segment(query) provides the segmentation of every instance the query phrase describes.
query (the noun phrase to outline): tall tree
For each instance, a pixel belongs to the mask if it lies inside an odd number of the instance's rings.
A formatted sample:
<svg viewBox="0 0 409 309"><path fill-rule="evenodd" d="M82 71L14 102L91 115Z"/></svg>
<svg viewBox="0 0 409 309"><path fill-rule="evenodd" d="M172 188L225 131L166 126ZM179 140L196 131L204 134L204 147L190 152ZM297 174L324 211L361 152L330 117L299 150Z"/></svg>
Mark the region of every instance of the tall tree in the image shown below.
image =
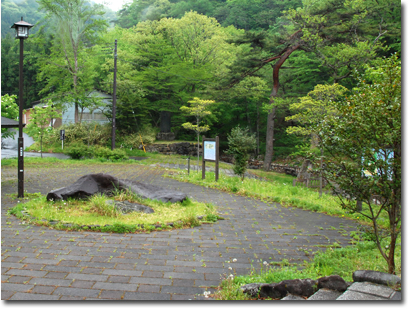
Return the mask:
<svg viewBox="0 0 409 309"><path fill-rule="evenodd" d="M55 39L49 59L44 59L42 63L40 79L47 81L47 85L41 92L46 93L55 88L53 100L68 101L69 98L74 102L75 110L75 122L79 122L79 107L86 98L86 93L93 85L93 72L91 48L98 38L98 31L103 31L107 26L106 21L98 17L104 14L103 5L91 5L87 0L39 0L39 8L45 10L47 14L49 24L55 35Z"/></svg>
<svg viewBox="0 0 409 309"><path fill-rule="evenodd" d="M341 205L349 211L359 213L371 221L374 239L381 254L387 262L389 273L395 273L395 249L397 245L397 240L401 232L401 147L402 143L401 120L401 62L395 54L392 58L378 59L365 69L365 73L358 77L359 84L346 99L333 101L334 106L338 113L335 117L331 115L324 116L318 126L320 143L326 151L324 175L330 181L330 185L337 184L336 192L340 198ZM356 201L364 202L360 210L357 206Z"/></svg>
<svg viewBox="0 0 409 309"><path fill-rule="evenodd" d="M208 92L209 88L215 85L217 80L229 73L228 65L234 60L237 47L227 43L228 39L235 35L236 30L232 28L222 28L214 18L210 18L193 12L188 12L180 19L164 18L159 21L147 21L139 23L134 29L116 29L105 37L107 41L112 41L114 34L118 39L118 97L121 101L118 105L118 116L121 120L122 129L135 130L135 122L153 121L154 126L158 124L163 114L171 115L179 129L185 120L180 111L180 107L193 98ZM107 69L113 61L109 59Z"/></svg>
<svg viewBox="0 0 409 309"><path fill-rule="evenodd" d="M275 101L279 94L280 84L279 79L281 70L284 64L295 51L300 50L315 53L320 60L322 65L328 68L332 82L339 82L349 77L355 69L362 68L363 64L376 55L377 47L380 47L380 39L390 27L394 29L401 20L392 20L388 10L400 9L400 2L395 1L387 2L352 0L304 0L302 7L288 10L284 17L280 19L281 28L277 29L273 36L272 44L265 44L262 37L247 37L246 43L250 42L258 48L264 47L259 55L264 57L256 61L253 57L253 61L249 63L253 68L241 76L249 75L267 65L272 65L272 89L269 102L271 108L267 118L266 149L264 164L264 169L269 170L273 156L274 124L277 108ZM378 10L378 19L372 20L374 10Z"/></svg>

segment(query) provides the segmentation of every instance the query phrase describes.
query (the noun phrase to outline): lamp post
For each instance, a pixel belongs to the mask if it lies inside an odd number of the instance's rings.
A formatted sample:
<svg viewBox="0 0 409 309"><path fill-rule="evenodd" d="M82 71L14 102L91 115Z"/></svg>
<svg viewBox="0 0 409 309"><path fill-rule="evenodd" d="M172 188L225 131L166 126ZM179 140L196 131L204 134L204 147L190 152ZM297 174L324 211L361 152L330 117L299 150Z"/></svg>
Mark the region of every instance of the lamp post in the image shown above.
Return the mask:
<svg viewBox="0 0 409 309"><path fill-rule="evenodd" d="M17 22L10 28L16 28L16 39L20 39L20 54L19 77L19 126L18 149L18 197L20 198L24 197L24 157L23 153L24 151L23 128L22 117L23 119L23 59L24 39L28 38L29 29L34 26L24 21L22 16L21 21Z"/></svg>

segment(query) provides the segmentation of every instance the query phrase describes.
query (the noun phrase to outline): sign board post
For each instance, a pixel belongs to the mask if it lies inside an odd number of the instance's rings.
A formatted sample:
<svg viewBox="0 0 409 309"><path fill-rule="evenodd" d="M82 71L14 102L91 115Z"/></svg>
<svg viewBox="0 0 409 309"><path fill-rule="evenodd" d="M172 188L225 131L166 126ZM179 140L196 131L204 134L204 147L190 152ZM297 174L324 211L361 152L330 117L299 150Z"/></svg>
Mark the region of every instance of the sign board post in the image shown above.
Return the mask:
<svg viewBox="0 0 409 309"><path fill-rule="evenodd" d="M207 138L203 135L203 143L202 147L203 151L202 164L202 179L205 179L205 163L206 161L215 162L215 180L218 181L219 175L219 137L213 138Z"/></svg>
<svg viewBox="0 0 409 309"><path fill-rule="evenodd" d="M63 144L65 137L65 130L60 130L60 139L62 142L62 150L63 148Z"/></svg>

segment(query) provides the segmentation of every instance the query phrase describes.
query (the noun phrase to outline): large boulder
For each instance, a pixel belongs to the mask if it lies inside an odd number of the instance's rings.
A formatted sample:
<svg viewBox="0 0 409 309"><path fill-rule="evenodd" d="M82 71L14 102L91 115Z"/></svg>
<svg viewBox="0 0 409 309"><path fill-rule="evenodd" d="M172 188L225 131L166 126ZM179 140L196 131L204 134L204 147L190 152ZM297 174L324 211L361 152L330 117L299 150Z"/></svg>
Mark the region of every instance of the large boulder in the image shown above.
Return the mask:
<svg viewBox="0 0 409 309"><path fill-rule="evenodd" d="M318 290L317 285L317 281L310 279L296 279L292 280L284 280L277 284L273 283L274 284L267 284L261 285L260 290L259 297L270 297L274 299L280 299L284 297L288 294L296 295L306 297L308 297L312 295Z"/></svg>
<svg viewBox="0 0 409 309"><path fill-rule="evenodd" d="M152 185L130 180L122 180L108 174L98 173L100 174L89 174L81 177L74 183L68 186L54 190L48 193L47 200L65 200L69 198L84 199L96 194L101 194L112 195L117 190L130 190L143 198L153 199L171 203L180 202L188 197L182 192L164 189L157 186Z"/></svg>
<svg viewBox="0 0 409 309"><path fill-rule="evenodd" d="M377 271L367 270L358 270L353 273L353 278L354 282L370 282L385 285L392 285L401 284L401 278L395 275Z"/></svg>
<svg viewBox="0 0 409 309"><path fill-rule="evenodd" d="M343 278L338 275L332 275L330 276L322 277L317 280L317 285L319 289L323 288L340 292L343 292L347 290L348 286L348 285Z"/></svg>

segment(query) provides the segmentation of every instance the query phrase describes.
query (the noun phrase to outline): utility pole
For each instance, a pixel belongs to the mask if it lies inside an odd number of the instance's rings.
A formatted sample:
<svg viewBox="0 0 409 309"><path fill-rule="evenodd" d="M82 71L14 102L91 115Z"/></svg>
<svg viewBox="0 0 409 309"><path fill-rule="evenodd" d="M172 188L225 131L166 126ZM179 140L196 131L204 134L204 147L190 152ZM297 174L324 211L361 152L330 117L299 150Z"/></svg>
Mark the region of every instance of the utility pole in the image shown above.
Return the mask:
<svg viewBox="0 0 409 309"><path fill-rule="evenodd" d="M115 148L115 142L116 122L116 88L117 68L117 39L115 40L114 57L114 69L113 88L113 97L112 116L112 140L111 149L114 150Z"/></svg>

